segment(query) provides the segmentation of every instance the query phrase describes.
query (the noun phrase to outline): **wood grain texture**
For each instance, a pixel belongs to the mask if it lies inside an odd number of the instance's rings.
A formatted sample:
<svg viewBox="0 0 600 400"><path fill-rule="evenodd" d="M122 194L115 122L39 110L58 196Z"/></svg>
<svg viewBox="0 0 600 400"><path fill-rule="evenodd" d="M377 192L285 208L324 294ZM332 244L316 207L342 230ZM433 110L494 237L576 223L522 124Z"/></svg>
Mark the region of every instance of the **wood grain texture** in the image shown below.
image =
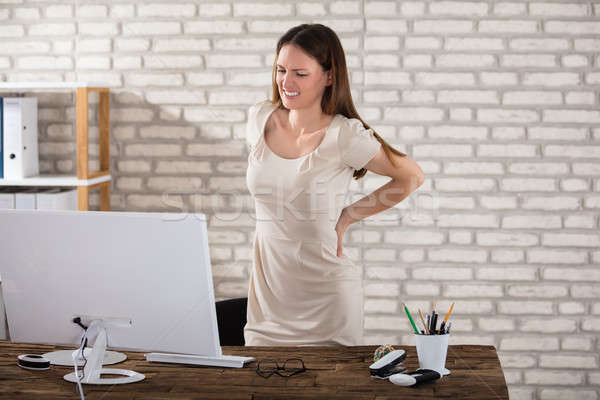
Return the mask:
<svg viewBox="0 0 600 400"><path fill-rule="evenodd" d="M147 362L143 353L127 352L128 360L112 367L130 369L147 375L145 380L136 384L105 386L84 385L86 399L222 399L230 400L245 399L361 399L382 400L407 398L414 399L509 399L506 383L495 348L490 346L450 345L448 353L446 367L452 371L451 375L432 383L413 388L407 388L394 385L386 380L371 378L368 370L376 346L326 347L223 347L223 354L252 356L258 359L271 358L282 361L292 357L299 357L304 360L307 371L289 378L285 378L274 375L266 380L255 373L256 362L249 363L242 369L232 368L190 366ZM21 399L78 399L76 385L62 380L65 374L72 372L73 368L54 366L46 371L31 371L20 368L16 365L17 355L27 353L40 354L65 347L11 343L0 340L0 398ZM396 346L407 351L407 357L404 364L410 370L415 369L418 365L414 346Z"/></svg>

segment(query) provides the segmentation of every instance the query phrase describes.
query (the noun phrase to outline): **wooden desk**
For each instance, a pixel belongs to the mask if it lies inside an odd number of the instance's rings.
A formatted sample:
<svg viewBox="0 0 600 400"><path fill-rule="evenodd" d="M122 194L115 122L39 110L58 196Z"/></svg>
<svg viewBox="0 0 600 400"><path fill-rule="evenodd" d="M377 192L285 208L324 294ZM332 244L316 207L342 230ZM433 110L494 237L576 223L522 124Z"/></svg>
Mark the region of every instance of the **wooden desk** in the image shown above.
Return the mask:
<svg viewBox="0 0 600 400"><path fill-rule="evenodd" d="M142 382L125 385L105 386L83 385L86 399L289 399L375 399L380 400L408 398L413 399L508 399L508 391L495 348L491 346L450 345L446 365L453 373L438 381L413 388L400 387L386 380L371 378L368 370L376 346L334 347L223 347L223 354L252 356L258 359L271 358L282 360L292 357L299 357L304 360L307 371L285 379L274 374L266 380L255 373L256 362L248 363L243 369L229 368L188 366L147 362L143 353L127 352L128 360L113 367L129 369L145 374L147 378ZM29 371L16 366L17 355L27 353L40 354L64 347L21 344L14 344L0 340L0 397L14 399L78 399L76 385L62 380L65 374L72 372L73 368L53 366L47 371ZM417 367L416 350L410 346L393 346L407 351L407 357L403 364L411 370Z"/></svg>

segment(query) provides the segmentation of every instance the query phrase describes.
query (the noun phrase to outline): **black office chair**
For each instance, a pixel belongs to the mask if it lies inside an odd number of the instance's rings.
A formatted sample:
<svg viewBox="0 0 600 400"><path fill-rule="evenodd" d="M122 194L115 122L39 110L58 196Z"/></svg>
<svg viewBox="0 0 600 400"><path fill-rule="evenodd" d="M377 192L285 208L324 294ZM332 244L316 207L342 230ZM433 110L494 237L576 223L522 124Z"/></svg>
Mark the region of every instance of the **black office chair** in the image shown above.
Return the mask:
<svg viewBox="0 0 600 400"><path fill-rule="evenodd" d="M243 329L247 321L246 317L247 307L247 298L236 298L232 299L226 300L216 302L216 312L218 325L220 344L222 346L244 346L245 344Z"/></svg>

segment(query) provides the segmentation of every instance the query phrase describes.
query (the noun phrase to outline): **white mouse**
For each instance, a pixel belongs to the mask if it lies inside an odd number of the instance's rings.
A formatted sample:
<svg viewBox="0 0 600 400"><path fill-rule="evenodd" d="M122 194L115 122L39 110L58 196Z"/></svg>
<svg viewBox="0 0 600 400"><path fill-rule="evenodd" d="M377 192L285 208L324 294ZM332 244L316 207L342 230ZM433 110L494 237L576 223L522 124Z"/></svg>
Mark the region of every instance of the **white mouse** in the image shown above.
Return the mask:
<svg viewBox="0 0 600 400"><path fill-rule="evenodd" d="M391 382L397 385L404 386L411 386L417 383L416 379L412 376L407 374L402 373L398 373L398 374L391 375L389 378L390 382Z"/></svg>

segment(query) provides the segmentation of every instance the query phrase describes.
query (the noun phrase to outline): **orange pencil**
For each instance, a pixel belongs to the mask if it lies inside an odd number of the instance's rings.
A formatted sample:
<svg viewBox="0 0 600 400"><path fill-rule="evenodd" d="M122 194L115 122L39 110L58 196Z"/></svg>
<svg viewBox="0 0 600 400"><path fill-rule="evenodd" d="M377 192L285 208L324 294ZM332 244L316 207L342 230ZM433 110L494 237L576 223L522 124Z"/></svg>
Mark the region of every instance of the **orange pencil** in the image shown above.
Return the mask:
<svg viewBox="0 0 600 400"><path fill-rule="evenodd" d="M454 304L453 302L444 320L444 321L446 325L449 317L449 316L453 309Z"/></svg>

